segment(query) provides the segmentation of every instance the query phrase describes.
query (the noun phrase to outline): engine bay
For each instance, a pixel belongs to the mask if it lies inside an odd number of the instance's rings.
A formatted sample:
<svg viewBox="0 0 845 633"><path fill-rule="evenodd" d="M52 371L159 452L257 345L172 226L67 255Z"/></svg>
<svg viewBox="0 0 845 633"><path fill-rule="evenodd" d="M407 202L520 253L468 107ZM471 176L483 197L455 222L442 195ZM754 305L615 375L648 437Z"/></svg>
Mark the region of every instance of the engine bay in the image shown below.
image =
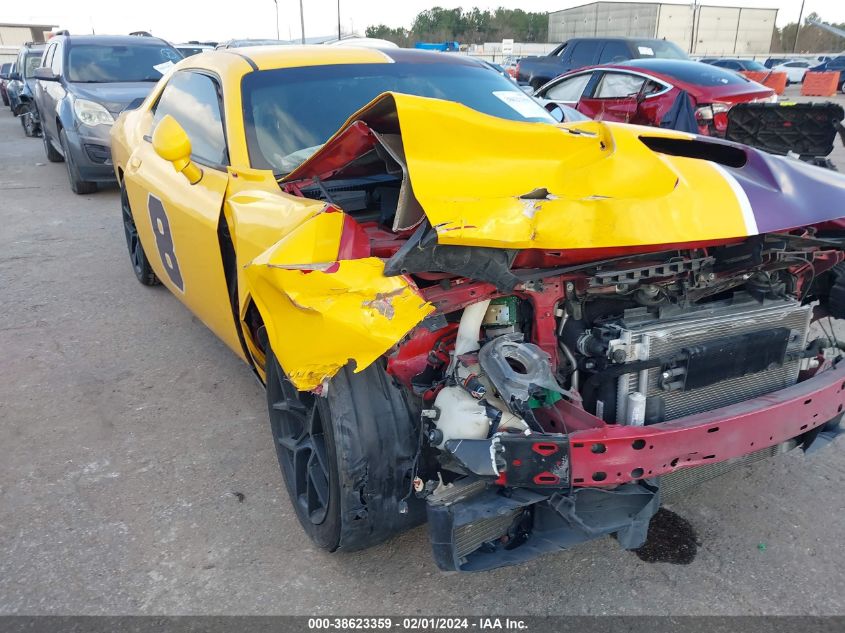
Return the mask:
<svg viewBox="0 0 845 633"><path fill-rule="evenodd" d="M422 468L417 487L424 492L439 488L445 473L501 478L508 466L495 452L518 437L564 437L579 429L609 425L649 426L734 404L791 386L839 358L841 344L830 336L810 336L810 324L825 310L812 301L829 290L824 272L838 261L836 252L819 249L821 241L805 235L765 236L723 246L612 259L608 261L546 268L509 268L515 280L510 291L502 287L502 269L486 269L489 281L462 278L440 269L413 274L423 295L439 308L388 356L388 370L418 401L431 470L427 479ZM480 254L468 251L462 265L467 269ZM561 480L564 473L547 471L547 483ZM590 415L571 416L574 407ZM401 247L387 265L401 256Z"/></svg>

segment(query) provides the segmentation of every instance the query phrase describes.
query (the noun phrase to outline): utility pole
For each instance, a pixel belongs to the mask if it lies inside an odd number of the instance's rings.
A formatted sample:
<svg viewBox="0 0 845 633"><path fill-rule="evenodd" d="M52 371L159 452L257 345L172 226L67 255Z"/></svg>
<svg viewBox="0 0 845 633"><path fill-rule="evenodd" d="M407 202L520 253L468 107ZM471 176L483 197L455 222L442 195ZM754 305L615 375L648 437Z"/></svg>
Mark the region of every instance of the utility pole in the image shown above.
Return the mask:
<svg viewBox="0 0 845 633"><path fill-rule="evenodd" d="M792 53L794 54L797 48L798 38L800 32L801 22L803 18L803 14L805 2L805 0L802 0L801 5L800 13L799 14L799 18L796 30L795 39L793 44Z"/></svg>
<svg viewBox="0 0 845 633"><path fill-rule="evenodd" d="M340 0L337 0L337 19L338 37L338 41L340 41L342 37L341 32L341 28L340 5Z"/></svg>
<svg viewBox="0 0 845 633"><path fill-rule="evenodd" d="M300 7L301 29L301 44L305 45L304 23L304 19L303 0L300 0Z"/></svg>
<svg viewBox="0 0 845 633"><path fill-rule="evenodd" d="M695 40L695 28L696 14L697 4L698 0L693 0L692 5L692 18L691 25L690 44L690 48L689 53L691 56L694 52Z"/></svg>
<svg viewBox="0 0 845 633"><path fill-rule="evenodd" d="M276 39L279 40L280 39L279 28L279 23L278 4L278 0L273 0L275 8L275 15L276 35Z"/></svg>

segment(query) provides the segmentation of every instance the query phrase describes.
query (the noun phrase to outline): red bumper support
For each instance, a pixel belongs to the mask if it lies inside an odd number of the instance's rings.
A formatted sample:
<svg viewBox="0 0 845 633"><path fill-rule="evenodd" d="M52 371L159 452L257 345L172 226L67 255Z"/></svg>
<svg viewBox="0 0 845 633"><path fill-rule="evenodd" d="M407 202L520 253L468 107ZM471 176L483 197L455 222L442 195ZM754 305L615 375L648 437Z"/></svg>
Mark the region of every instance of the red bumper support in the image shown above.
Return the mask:
<svg viewBox="0 0 845 633"><path fill-rule="evenodd" d="M824 424L842 412L845 405L845 362L838 368L829 370L788 388L730 406L646 427L609 425L574 432L569 435L571 455L571 478L573 486L582 487L613 485L664 474L680 469L728 460L786 441Z"/></svg>

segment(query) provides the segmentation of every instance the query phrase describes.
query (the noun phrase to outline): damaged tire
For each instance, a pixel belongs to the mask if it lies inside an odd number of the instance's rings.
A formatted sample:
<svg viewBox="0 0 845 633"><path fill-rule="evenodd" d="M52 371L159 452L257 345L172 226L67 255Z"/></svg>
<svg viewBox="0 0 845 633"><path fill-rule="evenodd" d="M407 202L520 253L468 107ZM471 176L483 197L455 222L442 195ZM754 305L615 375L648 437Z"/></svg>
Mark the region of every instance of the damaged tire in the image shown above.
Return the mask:
<svg viewBox="0 0 845 633"><path fill-rule="evenodd" d="M425 516L424 504L411 494L413 468L419 443L419 429L400 390L391 381L378 361L356 375L348 365L330 381L326 398L298 391L286 377L272 351L267 349L267 399L272 432L280 467L290 498L302 527L316 545L328 551L351 551L370 547L422 522Z"/></svg>
<svg viewBox="0 0 845 633"><path fill-rule="evenodd" d="M34 104L28 104L23 107L19 116L24 133L26 137L38 137L40 134L40 129L34 114Z"/></svg>

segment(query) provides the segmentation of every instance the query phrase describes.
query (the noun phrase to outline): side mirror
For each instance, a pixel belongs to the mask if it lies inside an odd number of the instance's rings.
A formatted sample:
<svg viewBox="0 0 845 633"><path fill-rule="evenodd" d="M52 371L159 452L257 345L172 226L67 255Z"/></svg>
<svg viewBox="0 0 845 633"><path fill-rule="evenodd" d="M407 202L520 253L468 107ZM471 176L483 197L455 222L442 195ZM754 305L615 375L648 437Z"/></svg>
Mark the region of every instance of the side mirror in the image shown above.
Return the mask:
<svg viewBox="0 0 845 633"><path fill-rule="evenodd" d="M181 125L170 115L166 115L155 128L152 137L152 144L155 151L161 158L172 163L175 170L183 174L191 184L196 184L202 179L202 170L191 159L191 142Z"/></svg>
<svg viewBox="0 0 845 633"><path fill-rule="evenodd" d="M557 122L563 122L565 117L564 116L564 112L560 105L554 102L550 101L546 103L545 102L544 107L551 115Z"/></svg>
<svg viewBox="0 0 845 633"><path fill-rule="evenodd" d="M35 70L33 74L34 78L39 79L46 81L58 81L59 77L55 75L50 67L40 67ZM18 73L13 73L18 75L18 79L20 78Z"/></svg>
<svg viewBox="0 0 845 633"><path fill-rule="evenodd" d="M20 81L21 77L20 73L15 71L15 72L10 73L9 78L10 80L15 81Z"/></svg>

